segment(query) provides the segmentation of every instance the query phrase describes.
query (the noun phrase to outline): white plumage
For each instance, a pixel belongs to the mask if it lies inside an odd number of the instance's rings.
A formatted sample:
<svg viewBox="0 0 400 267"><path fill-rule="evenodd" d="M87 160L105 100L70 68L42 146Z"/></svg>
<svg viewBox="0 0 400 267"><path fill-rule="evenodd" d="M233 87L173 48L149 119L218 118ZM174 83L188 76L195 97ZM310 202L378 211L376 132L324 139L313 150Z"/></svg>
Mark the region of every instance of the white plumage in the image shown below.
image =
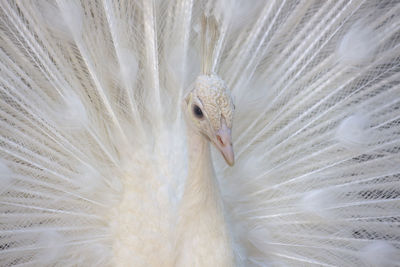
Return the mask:
<svg viewBox="0 0 400 267"><path fill-rule="evenodd" d="M178 0L170 1L124 0L80 1L42 1L1 1L0 9L0 266L400 266L400 3L396 1L341 0L337 1L230 1L226 0L204 1ZM216 90L212 97L199 92L194 81L201 74L216 73L226 83L235 107L232 131L235 165L230 168L213 145L209 152L209 138L230 162L229 151L217 145L219 141L226 145L223 133L230 133L228 92ZM198 121L191 114L193 105L199 105L206 118Z"/></svg>

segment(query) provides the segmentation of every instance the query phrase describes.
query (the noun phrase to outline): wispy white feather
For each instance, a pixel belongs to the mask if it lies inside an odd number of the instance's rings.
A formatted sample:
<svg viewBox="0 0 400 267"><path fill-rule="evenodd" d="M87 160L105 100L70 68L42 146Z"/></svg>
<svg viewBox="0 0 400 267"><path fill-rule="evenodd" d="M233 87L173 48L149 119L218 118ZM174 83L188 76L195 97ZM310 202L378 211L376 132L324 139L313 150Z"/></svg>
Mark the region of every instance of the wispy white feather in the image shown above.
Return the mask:
<svg viewBox="0 0 400 267"><path fill-rule="evenodd" d="M36 258L36 262L44 265L48 265L49 263L53 262L62 255L63 251L64 244L63 243L65 239L56 231L49 229L44 229L39 235L38 239L36 244L41 252L37 254Z"/></svg>
<svg viewBox="0 0 400 267"><path fill-rule="evenodd" d="M362 114L357 114L349 117L343 120L339 126L336 133L338 140L346 146L355 147L359 147L366 146L370 140L371 133L369 120L367 116Z"/></svg>
<svg viewBox="0 0 400 267"><path fill-rule="evenodd" d="M399 261L399 256L395 247L388 242L380 240L376 241L373 241L366 245L360 252L361 256L364 260L365 264L368 266L395 266Z"/></svg>
<svg viewBox="0 0 400 267"><path fill-rule="evenodd" d="M13 177L12 176L13 174L11 170L4 162L0 161L0 168L1 186L1 193L8 190L13 181Z"/></svg>
<svg viewBox="0 0 400 267"><path fill-rule="evenodd" d="M377 47L379 43L377 39L378 34L371 29L363 23L360 22L352 27L342 38L341 42L339 43L337 52L339 60L344 64L351 65L357 65L365 63L373 58L376 52Z"/></svg>

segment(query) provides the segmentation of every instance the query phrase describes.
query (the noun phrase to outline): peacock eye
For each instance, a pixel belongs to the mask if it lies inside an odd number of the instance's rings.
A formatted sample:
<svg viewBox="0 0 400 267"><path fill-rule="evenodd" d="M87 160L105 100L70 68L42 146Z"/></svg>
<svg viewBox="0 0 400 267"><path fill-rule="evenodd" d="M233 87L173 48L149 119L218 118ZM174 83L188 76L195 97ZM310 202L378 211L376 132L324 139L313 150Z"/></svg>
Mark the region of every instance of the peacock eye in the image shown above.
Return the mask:
<svg viewBox="0 0 400 267"><path fill-rule="evenodd" d="M200 107L196 105L193 105L193 112L196 117L200 119L204 118L202 117L204 116L202 111Z"/></svg>

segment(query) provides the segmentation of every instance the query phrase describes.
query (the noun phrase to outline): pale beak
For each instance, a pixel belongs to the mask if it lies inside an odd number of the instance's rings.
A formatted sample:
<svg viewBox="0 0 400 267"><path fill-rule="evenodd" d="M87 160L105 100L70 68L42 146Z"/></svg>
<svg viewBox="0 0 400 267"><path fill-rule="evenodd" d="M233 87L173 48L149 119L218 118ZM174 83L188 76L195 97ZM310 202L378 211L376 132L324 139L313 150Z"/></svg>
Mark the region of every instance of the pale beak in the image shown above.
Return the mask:
<svg viewBox="0 0 400 267"><path fill-rule="evenodd" d="M231 133L231 129L229 129L226 125L224 121L221 126L221 129L217 131L216 136L216 141L214 142L219 151L221 152L224 158L228 165L233 166L234 164L234 155L232 143Z"/></svg>

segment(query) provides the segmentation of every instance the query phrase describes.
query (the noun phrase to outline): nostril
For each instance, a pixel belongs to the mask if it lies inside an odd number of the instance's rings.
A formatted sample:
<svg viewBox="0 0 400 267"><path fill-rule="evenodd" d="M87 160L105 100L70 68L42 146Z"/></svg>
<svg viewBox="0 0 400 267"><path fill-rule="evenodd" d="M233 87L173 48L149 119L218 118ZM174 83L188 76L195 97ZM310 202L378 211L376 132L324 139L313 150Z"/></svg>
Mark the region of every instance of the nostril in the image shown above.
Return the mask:
<svg viewBox="0 0 400 267"><path fill-rule="evenodd" d="M219 135L217 135L217 139L219 143L223 146L225 145L222 139Z"/></svg>

